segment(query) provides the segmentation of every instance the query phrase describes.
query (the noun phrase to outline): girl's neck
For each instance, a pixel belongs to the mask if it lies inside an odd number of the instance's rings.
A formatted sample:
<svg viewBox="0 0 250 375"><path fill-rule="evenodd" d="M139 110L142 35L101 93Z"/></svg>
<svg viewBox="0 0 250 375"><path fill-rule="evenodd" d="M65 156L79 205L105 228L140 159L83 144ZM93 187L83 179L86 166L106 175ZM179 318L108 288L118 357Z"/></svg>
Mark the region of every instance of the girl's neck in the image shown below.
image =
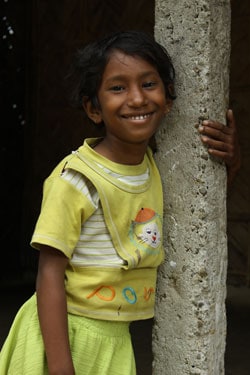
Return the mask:
<svg viewBox="0 0 250 375"><path fill-rule="evenodd" d="M147 147L147 143L137 144L133 144L123 143L117 144L117 142L113 142L105 138L100 142L94 148L96 152L113 162L126 165L137 165L143 162Z"/></svg>

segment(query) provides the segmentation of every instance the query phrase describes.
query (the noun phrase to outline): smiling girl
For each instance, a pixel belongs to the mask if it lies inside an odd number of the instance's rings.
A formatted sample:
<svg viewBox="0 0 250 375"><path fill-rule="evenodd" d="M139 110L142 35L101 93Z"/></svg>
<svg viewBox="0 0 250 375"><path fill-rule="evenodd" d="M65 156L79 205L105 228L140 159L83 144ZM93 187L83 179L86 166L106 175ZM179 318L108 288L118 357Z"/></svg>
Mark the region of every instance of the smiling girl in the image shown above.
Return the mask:
<svg viewBox="0 0 250 375"><path fill-rule="evenodd" d="M130 321L152 318L154 314L155 289L157 268L163 260L162 233L163 200L160 176L148 144L172 106L175 74L169 55L152 37L140 32L133 31L114 34L89 45L79 51L73 77L75 84L74 99L83 107L88 118L98 126L105 126L104 138L86 139L81 147L61 161L44 183L42 209L30 244L40 251L36 293L22 306L17 315L1 353L0 362L0 375L57 375L132 375L136 374L134 357L129 330ZM222 125L214 122L213 127L217 130Z"/></svg>

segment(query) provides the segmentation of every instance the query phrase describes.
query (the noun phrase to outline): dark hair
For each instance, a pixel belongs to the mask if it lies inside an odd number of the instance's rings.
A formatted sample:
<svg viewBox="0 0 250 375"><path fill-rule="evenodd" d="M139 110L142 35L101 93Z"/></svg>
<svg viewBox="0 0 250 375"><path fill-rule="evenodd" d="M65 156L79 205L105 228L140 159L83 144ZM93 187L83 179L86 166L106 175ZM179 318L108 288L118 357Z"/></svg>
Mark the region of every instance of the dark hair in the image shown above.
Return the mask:
<svg viewBox="0 0 250 375"><path fill-rule="evenodd" d="M169 55L165 48L155 41L151 35L138 31L127 31L123 32L117 32L103 38L95 42L87 44L84 48L78 50L73 63L69 77L72 81L73 86L72 95L72 102L78 107L82 106L83 97L88 97L96 109L99 106L97 94L101 83L103 73L111 55L114 50L119 50L128 55L140 57L154 66L157 70L163 82L165 88L166 96L175 100L174 85L175 71Z"/></svg>

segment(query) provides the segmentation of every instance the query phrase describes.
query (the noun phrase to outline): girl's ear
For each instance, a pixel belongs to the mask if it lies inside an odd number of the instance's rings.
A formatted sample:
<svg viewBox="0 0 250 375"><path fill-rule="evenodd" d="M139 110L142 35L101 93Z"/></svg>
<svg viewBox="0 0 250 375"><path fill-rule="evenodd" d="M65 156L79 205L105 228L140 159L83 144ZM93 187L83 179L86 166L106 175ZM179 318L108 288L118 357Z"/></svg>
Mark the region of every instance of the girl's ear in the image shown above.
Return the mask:
<svg viewBox="0 0 250 375"><path fill-rule="evenodd" d="M93 105L91 101L88 97L84 97L82 103L84 109L86 113L90 120L91 120L95 123L98 124L102 122L102 119L101 110L100 110Z"/></svg>
<svg viewBox="0 0 250 375"><path fill-rule="evenodd" d="M173 100L167 97L166 100L165 115L166 115L171 111L173 103Z"/></svg>

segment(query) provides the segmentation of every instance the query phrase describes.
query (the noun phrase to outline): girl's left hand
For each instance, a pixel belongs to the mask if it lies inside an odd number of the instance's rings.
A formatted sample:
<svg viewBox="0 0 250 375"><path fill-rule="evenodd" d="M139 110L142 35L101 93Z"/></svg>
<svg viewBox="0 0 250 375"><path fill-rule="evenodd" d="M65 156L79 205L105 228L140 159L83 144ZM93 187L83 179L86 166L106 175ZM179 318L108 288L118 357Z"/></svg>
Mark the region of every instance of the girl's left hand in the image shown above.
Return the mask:
<svg viewBox="0 0 250 375"><path fill-rule="evenodd" d="M201 135L201 140L208 148L208 153L220 159L225 162L227 168L228 180L228 185L230 185L241 165L241 157L240 148L237 131L235 119L234 118L233 111L229 109L226 116L227 122L227 127L223 124L216 121L208 120L204 120L198 128L198 130Z"/></svg>

